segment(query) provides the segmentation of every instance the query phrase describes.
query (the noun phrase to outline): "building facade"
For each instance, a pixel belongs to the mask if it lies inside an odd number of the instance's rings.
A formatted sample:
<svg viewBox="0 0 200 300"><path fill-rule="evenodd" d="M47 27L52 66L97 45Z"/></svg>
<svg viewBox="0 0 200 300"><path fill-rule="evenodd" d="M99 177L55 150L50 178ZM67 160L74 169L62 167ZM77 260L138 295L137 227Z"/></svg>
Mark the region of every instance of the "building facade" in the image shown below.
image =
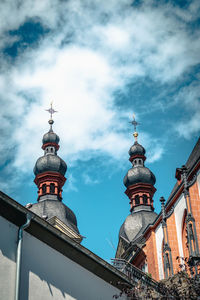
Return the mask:
<svg viewBox="0 0 200 300"><path fill-rule="evenodd" d="M119 282L126 284L130 284L128 277L124 274L115 269L112 265L103 260L42 218L30 211L0 191L0 225L1 229L0 248L0 299L5 300L47 300L51 299L56 300L73 300L77 299L84 300L106 300L104 299L112 300L113 296L120 293L120 285L116 284ZM18 236L24 226L27 222L27 217L31 219L27 228L23 232L23 236ZM19 259L20 245L21 240L21 259Z"/></svg>
<svg viewBox="0 0 200 300"><path fill-rule="evenodd" d="M135 141L129 152L129 159L133 167L129 170L124 178L125 191L130 201L130 210L131 214L127 216L119 231L119 240L115 260L116 267L121 262L131 264L148 273L156 280L167 278L180 270L180 265L184 265L184 258L188 258L191 266L196 264L199 260L200 230L200 138L197 142L185 165L181 168L177 168L175 175L177 181L167 201L161 196L161 211L158 215L154 211L153 200L153 196L156 191L154 185L156 180L154 175L149 169L145 167L145 149L138 143L137 139L136 125L134 134ZM193 272L198 272L196 268L192 268ZM134 119L133 126L138 124Z"/></svg>

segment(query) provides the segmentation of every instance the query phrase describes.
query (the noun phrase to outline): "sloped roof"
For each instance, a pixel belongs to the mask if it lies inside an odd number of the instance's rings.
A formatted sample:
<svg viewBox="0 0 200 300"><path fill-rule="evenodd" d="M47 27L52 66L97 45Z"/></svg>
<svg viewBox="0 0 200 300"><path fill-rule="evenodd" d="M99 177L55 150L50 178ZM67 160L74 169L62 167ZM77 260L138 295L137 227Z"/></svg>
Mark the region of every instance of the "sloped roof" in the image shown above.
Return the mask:
<svg viewBox="0 0 200 300"><path fill-rule="evenodd" d="M188 172L191 173L191 172L200 160L200 138L199 138L192 151L186 163L185 164L188 169ZM136 245L137 243L137 239L142 237L147 228L152 225L157 221L161 214L160 212L159 215L155 216L154 220L153 220L147 224L144 225L135 236L133 240L132 239L132 244ZM167 201L165 206L167 206L171 201L176 193L182 185L182 184L180 185L176 182ZM126 237L123 230L121 228L122 236ZM125 224L122 224L122 228L123 226Z"/></svg>
<svg viewBox="0 0 200 300"><path fill-rule="evenodd" d="M192 151L185 165L187 167L188 171L188 173L190 173L200 159L200 136ZM178 190L180 186L177 181L173 188L167 201L166 204L168 204L173 197L177 190Z"/></svg>
<svg viewBox="0 0 200 300"><path fill-rule="evenodd" d="M190 172L191 170L199 159L200 159L200 136L199 138L189 157L186 163L186 166L189 170Z"/></svg>

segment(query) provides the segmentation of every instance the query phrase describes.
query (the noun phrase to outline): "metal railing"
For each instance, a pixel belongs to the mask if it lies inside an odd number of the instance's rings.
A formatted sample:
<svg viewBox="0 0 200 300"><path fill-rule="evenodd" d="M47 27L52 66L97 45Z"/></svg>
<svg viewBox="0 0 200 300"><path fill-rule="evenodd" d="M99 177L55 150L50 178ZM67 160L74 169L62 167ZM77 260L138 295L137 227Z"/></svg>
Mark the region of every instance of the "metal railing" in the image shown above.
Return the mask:
<svg viewBox="0 0 200 300"><path fill-rule="evenodd" d="M120 271L127 275L128 278L135 283L139 282L139 281L145 285L146 286L150 286L156 289L157 291L158 287L158 282L142 271L125 260L124 259L120 259L114 258L116 259L111 259L113 266Z"/></svg>

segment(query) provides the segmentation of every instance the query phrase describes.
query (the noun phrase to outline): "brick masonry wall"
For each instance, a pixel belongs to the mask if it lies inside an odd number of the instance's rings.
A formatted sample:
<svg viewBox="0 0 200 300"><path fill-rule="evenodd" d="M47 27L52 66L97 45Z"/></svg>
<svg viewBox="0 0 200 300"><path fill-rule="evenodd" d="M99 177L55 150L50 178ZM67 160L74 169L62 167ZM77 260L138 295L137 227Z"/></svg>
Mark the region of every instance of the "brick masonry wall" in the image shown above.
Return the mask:
<svg viewBox="0 0 200 300"><path fill-rule="evenodd" d="M146 247L145 251L147 256L148 272L149 273L151 274L153 279L158 280L159 280L158 264L157 255L156 245L155 236L155 232L153 231L152 230L148 237L146 241Z"/></svg>
<svg viewBox="0 0 200 300"><path fill-rule="evenodd" d="M200 247L200 200L198 187L198 183L197 182L192 186L191 186L189 190L190 194L192 210L193 215L195 219L196 228L197 232L198 240L199 249Z"/></svg>
<svg viewBox="0 0 200 300"><path fill-rule="evenodd" d="M176 226L175 221L175 217L174 212L167 220L167 226L169 242L169 245L171 249L172 257L173 267L174 273L178 272L179 270L179 263L176 259L177 256L179 256L179 252L177 236Z"/></svg>

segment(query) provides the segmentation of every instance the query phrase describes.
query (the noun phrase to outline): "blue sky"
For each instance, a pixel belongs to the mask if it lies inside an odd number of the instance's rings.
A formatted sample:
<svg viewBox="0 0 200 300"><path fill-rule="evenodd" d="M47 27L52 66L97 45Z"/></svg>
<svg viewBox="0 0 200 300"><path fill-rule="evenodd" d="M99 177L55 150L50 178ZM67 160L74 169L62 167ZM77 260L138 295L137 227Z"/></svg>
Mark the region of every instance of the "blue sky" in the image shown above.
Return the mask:
<svg viewBox="0 0 200 300"><path fill-rule="evenodd" d="M24 205L29 202L36 203L37 189L33 182L33 167L38 157L42 155L41 140L44 133L48 131L48 114L45 110L53 99L55 109L59 111L54 117L54 131L61 137L59 154L68 164L67 179L63 194L64 201L77 215L79 231L85 238L83 244L98 255L107 260L114 256L117 245L119 228L129 213L129 200L124 193L123 178L131 165L128 159L128 151L133 142L131 120L133 112L140 123L138 140L146 148L147 159L146 164L154 173L157 179L156 185L157 191L154 198L156 212L160 211L159 197L163 196L167 199L174 184L175 169L185 163L199 136L200 122L200 84L200 28L199 24L200 4L199 0L189 1L153 1L105 0L33 1L6 1L0 3L1 18L0 31L1 35L0 76L1 129L0 142L1 163L0 168L0 189Z"/></svg>

